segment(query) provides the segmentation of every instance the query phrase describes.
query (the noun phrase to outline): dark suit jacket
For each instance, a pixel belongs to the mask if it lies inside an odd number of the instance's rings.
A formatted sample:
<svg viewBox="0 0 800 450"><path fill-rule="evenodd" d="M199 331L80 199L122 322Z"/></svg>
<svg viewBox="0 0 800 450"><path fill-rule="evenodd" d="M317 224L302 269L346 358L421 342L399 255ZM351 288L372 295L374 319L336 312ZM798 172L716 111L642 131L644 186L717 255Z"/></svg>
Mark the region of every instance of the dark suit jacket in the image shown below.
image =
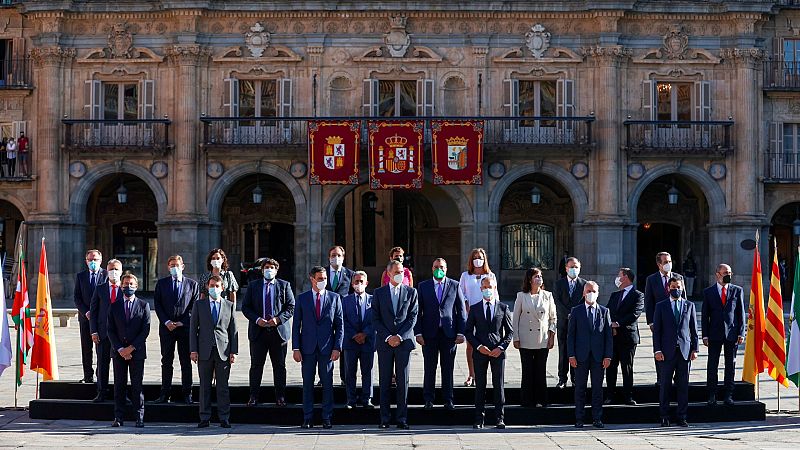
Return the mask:
<svg viewBox="0 0 800 450"><path fill-rule="evenodd" d="M638 320L644 309L644 294L632 287L624 298L622 296L623 290L613 292L607 305L609 310L612 323L616 322L620 325L617 329L617 334L613 339L632 345L638 345L640 342L640 338L638 326Z"/></svg>
<svg viewBox="0 0 800 450"><path fill-rule="evenodd" d="M703 338L716 341L727 340L735 343L738 338L745 335L745 310L743 298L743 290L740 286L728 283L726 297L726 303L723 307L717 283L703 290L703 299L701 320L702 324L701 330Z"/></svg>
<svg viewBox="0 0 800 450"><path fill-rule="evenodd" d="M194 304L199 298L199 286L196 280L183 276L181 291L177 297L174 293L172 276L168 276L158 280L155 287L154 298L154 305L157 316L159 320L159 326L164 327L167 321L180 322L185 326L189 326L191 312Z"/></svg>
<svg viewBox="0 0 800 450"><path fill-rule="evenodd" d="M290 339L292 332L290 321L295 313L295 298L289 282L281 279L275 279L274 296L272 307L273 316L278 318L280 323L276 328L281 338L286 342ZM256 325L257 319L264 316L264 279L260 278L249 283L242 305L242 312L249 322L248 331L248 337L251 341L257 339L260 333L266 332L266 328Z"/></svg>
<svg viewBox="0 0 800 450"><path fill-rule="evenodd" d="M300 350L302 354L313 354L318 350L323 355L328 355L334 350L341 350L343 341L343 312L339 295L333 292L325 291L321 300L320 319L316 319L316 293L310 290L298 295L292 327L292 350Z"/></svg>
<svg viewBox="0 0 800 450"><path fill-rule="evenodd" d="M576 280L576 285L571 297L569 294L569 283L567 277L563 277L556 281L553 291L553 296L557 309L557 314L558 322L563 323L567 322L570 311L576 306L583 303L583 291L587 280L578 277Z"/></svg>
<svg viewBox="0 0 800 450"><path fill-rule="evenodd" d="M486 320L484 303L483 299L480 303L472 306L469 312L465 328L465 339L476 349L481 345L493 350L498 347L504 349L499 358L505 358L505 351L513 340L512 314L509 307L500 301L496 301L491 323Z"/></svg>
<svg viewBox="0 0 800 450"><path fill-rule="evenodd" d="M670 296L664 289L662 276L660 271L657 271L646 278L644 298L646 321L648 325L653 323L655 306L660 301ZM675 272L671 272L668 277L668 279L672 277L683 280L683 276ZM686 298L686 294L684 292L684 298Z"/></svg>
<svg viewBox="0 0 800 450"><path fill-rule="evenodd" d="M454 339L459 334L463 335L466 324L467 313L465 303L458 281L445 277L444 282L441 305L436 297L435 283L433 279L425 280L418 285L419 303L418 316L414 331L416 335L421 335L426 340L435 338L441 325L444 335L448 338Z"/></svg>
<svg viewBox="0 0 800 450"><path fill-rule="evenodd" d="M340 272L340 278L338 281L337 289L334 290L332 286L333 279L330 275L330 266L326 266L326 272L328 276L326 291L336 292L342 298L353 292L351 284L354 273L354 271L346 267L341 267Z"/></svg>
<svg viewBox="0 0 800 450"><path fill-rule="evenodd" d="M676 324L672 307L671 300L668 298L657 303L654 314L653 344L654 352L661 352L667 360L674 357L677 347L684 359L688 360L691 351L697 352L699 348L698 330L696 318L696 310L694 304L690 301L684 300L684 306L680 315L680 322Z"/></svg>
<svg viewBox="0 0 800 450"><path fill-rule="evenodd" d="M110 284L107 282L96 286L90 305L90 331L92 334L97 333L101 340L107 337L108 312L111 304L110 300ZM123 295L120 286L117 285L116 301L122 299Z"/></svg>
<svg viewBox="0 0 800 450"><path fill-rule="evenodd" d="M372 306L373 296L365 293L365 313L360 325L358 318L360 314L355 294L350 294L343 298L343 318L344 326L343 349L361 349L367 351L375 351L375 333L372 321L373 321ZM352 339L355 335L362 332L366 334L366 338L364 344L358 344Z"/></svg>
<svg viewBox="0 0 800 450"><path fill-rule="evenodd" d="M85 318L86 312L90 310L92 295L93 297L94 290L90 284L89 271L87 270L77 273L74 290L74 303L79 312L79 318ZM107 282L108 276L106 269L101 269L97 271L98 276L96 282L96 286Z"/></svg>
<svg viewBox="0 0 800 450"><path fill-rule="evenodd" d="M235 321L235 306L231 301L221 299L217 323L213 321L209 299L205 298L194 303L189 330L190 352L197 352L200 360L211 360L212 348L215 347L221 360L227 360L230 354L238 354L238 334Z"/></svg>
<svg viewBox="0 0 800 450"><path fill-rule="evenodd" d="M595 324L590 324L588 319L585 302L574 307L570 314L568 326L567 347L568 357L575 357L578 362L587 362L590 357L597 362L601 362L605 358L613 358L613 343L610 314L608 308L595 303Z"/></svg>
<svg viewBox="0 0 800 450"><path fill-rule="evenodd" d="M132 354L132 359L141 360L146 359L146 340L150 331L150 311L149 304L144 300L135 297L131 314L130 320L126 320L125 314L124 297L110 306L108 321L108 336L112 346L112 354L116 354L119 349L132 345L135 349Z"/></svg>
<svg viewBox="0 0 800 450"><path fill-rule="evenodd" d="M416 289L401 284L399 296L399 311L394 312L391 296L391 284L376 289L373 294L373 326L376 332L376 348L379 352L393 350L386 341L389 336L399 335L402 340L400 348L410 351L416 348L414 330L418 315L418 294Z"/></svg>

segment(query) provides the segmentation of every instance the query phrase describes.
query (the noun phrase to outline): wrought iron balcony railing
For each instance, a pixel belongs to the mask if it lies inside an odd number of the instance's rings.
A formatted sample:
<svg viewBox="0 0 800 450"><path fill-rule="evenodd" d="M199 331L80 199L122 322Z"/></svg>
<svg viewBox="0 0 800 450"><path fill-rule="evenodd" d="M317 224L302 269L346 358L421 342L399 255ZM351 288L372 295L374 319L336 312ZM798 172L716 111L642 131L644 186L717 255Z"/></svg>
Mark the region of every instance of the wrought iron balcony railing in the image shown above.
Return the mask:
<svg viewBox="0 0 800 450"><path fill-rule="evenodd" d="M169 129L171 122L168 118L162 119L142 119L132 120L64 119L65 131L64 148L69 151L92 153L100 153L110 151L118 152L122 151L159 154L164 154L169 148Z"/></svg>
<svg viewBox="0 0 800 450"><path fill-rule="evenodd" d="M367 142L366 125L367 120L402 120L417 119L425 121L425 144L431 144L431 120L441 119L458 120L484 120L484 146L487 150L496 149L521 149L544 148L581 149L588 152L593 145L592 130L593 116L585 117L392 117L294 117L290 118L268 117L200 117L203 127L203 141L206 149L239 147L286 148L297 147L306 148L308 143L307 122L313 120L362 120L362 143Z"/></svg>
<svg viewBox="0 0 800 450"><path fill-rule="evenodd" d="M0 89L31 88L33 84L32 65L30 58L17 58L13 59L4 59L0 60Z"/></svg>
<svg viewBox="0 0 800 450"><path fill-rule="evenodd" d="M734 121L651 121L630 120L623 122L625 128L625 149L628 153L643 156L651 155L658 156L674 154L692 156L725 155L733 151L731 136Z"/></svg>
<svg viewBox="0 0 800 450"><path fill-rule="evenodd" d="M800 61L771 60L763 62L764 68L764 82L763 89L769 91L785 91L800 90Z"/></svg>
<svg viewBox="0 0 800 450"><path fill-rule="evenodd" d="M772 152L766 153L765 170L765 180L771 182L779 182L800 183L800 153L791 151L785 152Z"/></svg>

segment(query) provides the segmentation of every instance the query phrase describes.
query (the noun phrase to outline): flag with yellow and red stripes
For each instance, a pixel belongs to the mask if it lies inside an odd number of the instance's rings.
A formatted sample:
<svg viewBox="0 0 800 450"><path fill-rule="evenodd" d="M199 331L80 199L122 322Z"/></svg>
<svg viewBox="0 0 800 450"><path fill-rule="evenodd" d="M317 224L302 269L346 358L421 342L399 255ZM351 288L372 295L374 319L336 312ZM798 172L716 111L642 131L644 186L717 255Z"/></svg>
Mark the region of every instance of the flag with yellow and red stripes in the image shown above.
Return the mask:
<svg viewBox="0 0 800 450"><path fill-rule="evenodd" d="M785 340L785 331L782 299L776 240L774 240L774 256L772 266L768 305L766 315L765 331L763 349L767 364L766 369L770 376L781 384L788 387L785 363L786 359Z"/></svg>

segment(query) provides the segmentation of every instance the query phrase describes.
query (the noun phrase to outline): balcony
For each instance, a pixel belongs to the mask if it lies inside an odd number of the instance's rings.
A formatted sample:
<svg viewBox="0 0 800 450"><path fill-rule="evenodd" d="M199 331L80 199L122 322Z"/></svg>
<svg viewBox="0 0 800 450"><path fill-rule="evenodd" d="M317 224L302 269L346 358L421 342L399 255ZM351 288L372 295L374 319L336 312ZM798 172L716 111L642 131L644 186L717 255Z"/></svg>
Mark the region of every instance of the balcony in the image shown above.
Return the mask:
<svg viewBox="0 0 800 450"><path fill-rule="evenodd" d="M417 119L425 121L425 144L431 145L431 120L483 120L485 125L484 132L484 148L488 151L534 151L538 150L575 152L588 153L594 145L592 137L592 124L595 119L592 115L588 117L422 117ZM359 120L363 121L361 141L365 146L367 141L366 120L412 120L417 118L411 117L295 117L291 118L239 117L200 117L203 124L203 145L207 150L239 148L284 151L306 150L308 142L307 125L308 120Z"/></svg>
<svg viewBox="0 0 800 450"><path fill-rule="evenodd" d="M100 120L96 119L88 120L65 119L61 121L65 126L65 135L63 147L66 151L88 154L113 152L138 153L144 154L163 155L169 150L169 127L172 122L168 119L110 120Z"/></svg>
<svg viewBox="0 0 800 450"><path fill-rule="evenodd" d="M644 156L665 156L673 155L705 157L725 156L733 151L731 136L734 121L645 121L630 120L623 122L625 128L625 141L624 148L629 155Z"/></svg>
<svg viewBox="0 0 800 450"><path fill-rule="evenodd" d="M790 152L771 152L766 154L765 173L765 182L772 183L800 183L800 153L788 151Z"/></svg>
<svg viewBox="0 0 800 450"><path fill-rule="evenodd" d="M763 91L800 91L800 61L773 60L764 62L764 80ZM798 4L800 4L800 0L798 0Z"/></svg>
<svg viewBox="0 0 800 450"><path fill-rule="evenodd" d="M32 64L30 58L17 58L15 59L6 59L0 60L0 90L5 89L32 89L33 85Z"/></svg>

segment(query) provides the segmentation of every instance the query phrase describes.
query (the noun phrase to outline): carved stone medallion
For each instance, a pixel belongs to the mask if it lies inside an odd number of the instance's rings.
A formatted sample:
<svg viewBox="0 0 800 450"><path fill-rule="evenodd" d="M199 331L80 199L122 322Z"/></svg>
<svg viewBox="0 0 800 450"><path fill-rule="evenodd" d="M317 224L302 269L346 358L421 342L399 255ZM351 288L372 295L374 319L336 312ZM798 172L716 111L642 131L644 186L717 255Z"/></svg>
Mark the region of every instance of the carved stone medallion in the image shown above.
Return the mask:
<svg viewBox="0 0 800 450"><path fill-rule="evenodd" d="M663 39L664 45L663 51L667 59L684 59L688 49L689 41L688 37L681 27L672 27Z"/></svg>
<svg viewBox="0 0 800 450"><path fill-rule="evenodd" d="M109 57L113 59L118 58L133 58L133 37L131 32L127 23L117 23L112 26L108 36L108 41Z"/></svg>
<svg viewBox="0 0 800 450"><path fill-rule="evenodd" d="M246 33L245 38L246 46L250 52L251 56L255 58L261 58L265 50L269 46L271 38L270 35L260 23L256 22L254 26L250 27L250 31Z"/></svg>
<svg viewBox="0 0 800 450"><path fill-rule="evenodd" d="M384 35L384 42L391 56L397 58L404 57L411 44L411 39L406 30L407 17L401 15L399 16L392 16L389 18L390 26L390 31Z"/></svg>
<svg viewBox="0 0 800 450"><path fill-rule="evenodd" d="M540 24L534 24L531 28L525 35L526 39L526 45L531 52L534 58L538 59L542 58L545 52L549 47L551 33L546 31L545 27Z"/></svg>

